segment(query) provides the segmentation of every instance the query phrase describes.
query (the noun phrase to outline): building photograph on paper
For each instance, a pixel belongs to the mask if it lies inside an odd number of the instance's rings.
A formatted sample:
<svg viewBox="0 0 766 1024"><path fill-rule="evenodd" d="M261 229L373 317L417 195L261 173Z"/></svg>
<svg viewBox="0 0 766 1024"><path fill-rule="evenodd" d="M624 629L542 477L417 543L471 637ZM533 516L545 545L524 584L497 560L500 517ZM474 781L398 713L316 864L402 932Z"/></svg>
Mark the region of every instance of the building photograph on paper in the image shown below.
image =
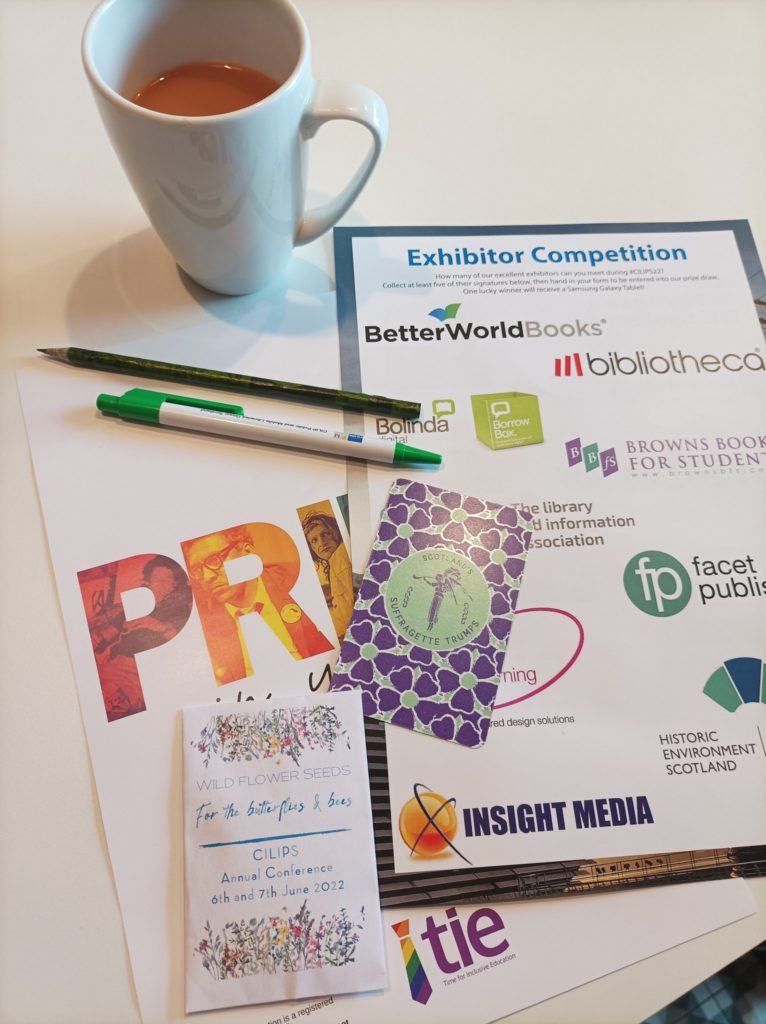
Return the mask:
<svg viewBox="0 0 766 1024"><path fill-rule="evenodd" d="M235 707L216 705L187 708L183 710L184 776L186 1012L257 1003L385 989L386 971L375 863L365 744L359 695L350 693L252 702Z"/></svg>

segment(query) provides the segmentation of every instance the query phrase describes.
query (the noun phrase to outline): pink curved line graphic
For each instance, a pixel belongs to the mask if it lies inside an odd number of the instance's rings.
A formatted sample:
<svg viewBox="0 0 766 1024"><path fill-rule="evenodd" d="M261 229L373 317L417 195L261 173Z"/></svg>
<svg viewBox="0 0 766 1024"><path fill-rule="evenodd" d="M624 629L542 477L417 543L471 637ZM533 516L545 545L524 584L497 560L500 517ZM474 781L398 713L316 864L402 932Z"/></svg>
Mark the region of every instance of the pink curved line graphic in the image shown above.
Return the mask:
<svg viewBox="0 0 766 1024"><path fill-rule="evenodd" d="M544 612L562 615L570 619L576 625L578 632L578 641L574 653L561 669L543 684L529 693L503 703L493 705L495 711L518 703L535 696L550 686L563 676L574 664L581 653L584 643L584 629L579 619L571 613L562 609L547 607L537 607L517 610L515 614L520 615L525 613Z"/></svg>

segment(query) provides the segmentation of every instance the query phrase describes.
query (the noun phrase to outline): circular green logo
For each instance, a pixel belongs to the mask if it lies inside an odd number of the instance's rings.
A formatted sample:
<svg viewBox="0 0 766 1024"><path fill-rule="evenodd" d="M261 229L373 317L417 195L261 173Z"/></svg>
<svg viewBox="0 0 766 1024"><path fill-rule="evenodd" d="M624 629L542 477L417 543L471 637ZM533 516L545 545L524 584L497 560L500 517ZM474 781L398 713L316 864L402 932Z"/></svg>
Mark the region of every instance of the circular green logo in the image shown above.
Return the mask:
<svg viewBox="0 0 766 1024"><path fill-rule="evenodd" d="M432 548L411 554L394 568L386 588L385 605L391 624L401 636L414 645L441 651L454 649L472 641L487 623L490 609L490 593L484 577L474 564L458 552L445 548Z"/></svg>
<svg viewBox="0 0 766 1024"><path fill-rule="evenodd" d="M626 565L623 576L624 587L628 597L635 606L647 614L658 617L667 617L675 615L684 609L690 600L692 589L690 577L684 566L671 555L660 551L644 551L633 557Z"/></svg>

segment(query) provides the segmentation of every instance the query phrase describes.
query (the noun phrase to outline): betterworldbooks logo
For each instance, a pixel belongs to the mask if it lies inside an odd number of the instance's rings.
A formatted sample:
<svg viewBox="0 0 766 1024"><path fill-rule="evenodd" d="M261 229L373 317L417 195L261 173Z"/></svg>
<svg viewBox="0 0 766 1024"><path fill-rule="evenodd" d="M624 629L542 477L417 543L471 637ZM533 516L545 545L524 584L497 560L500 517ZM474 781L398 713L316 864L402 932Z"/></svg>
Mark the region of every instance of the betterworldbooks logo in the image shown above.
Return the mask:
<svg viewBox="0 0 766 1024"><path fill-rule="evenodd" d="M598 377L636 376L691 375L714 374L722 371L737 373L745 370L755 372L766 372L766 363L761 352L757 350L744 353L726 353L722 355L707 353L701 355L683 352L680 348L675 350L668 349L666 353L649 355L643 350L636 350L628 356L612 350L605 355L575 352L554 358L554 376L559 377L582 377L586 375Z"/></svg>
<svg viewBox="0 0 766 1024"><path fill-rule="evenodd" d="M385 327L377 324L365 324L364 329L365 343L394 342L418 342L474 340L508 340L594 337L602 335L606 322L605 318L595 322L587 322L576 319L572 322L549 323L535 320L519 320L511 321L500 318L491 323L477 323L471 320L464 321L457 319L459 310L465 311L462 303L451 303L430 310L426 315L438 321L439 325L403 324Z"/></svg>
<svg viewBox="0 0 766 1024"><path fill-rule="evenodd" d="M454 319L456 316L461 304L459 303L452 303L443 308L434 308L428 315L435 318L441 322L448 319Z"/></svg>

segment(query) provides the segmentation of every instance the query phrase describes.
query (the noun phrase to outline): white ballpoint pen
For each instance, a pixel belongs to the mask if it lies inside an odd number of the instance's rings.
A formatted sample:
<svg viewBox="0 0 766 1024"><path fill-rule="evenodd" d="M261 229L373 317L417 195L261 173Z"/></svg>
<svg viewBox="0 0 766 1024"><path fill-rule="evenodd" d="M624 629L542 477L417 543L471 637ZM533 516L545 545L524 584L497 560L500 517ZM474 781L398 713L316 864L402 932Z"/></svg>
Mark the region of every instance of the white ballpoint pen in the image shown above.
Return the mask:
<svg viewBox="0 0 766 1024"><path fill-rule="evenodd" d="M135 388L120 397L106 394L98 395L97 407L102 413L133 421L225 436L242 440L302 449L397 465L441 465L441 455L382 438L337 432L323 427L293 424L282 421L247 416L241 406Z"/></svg>

